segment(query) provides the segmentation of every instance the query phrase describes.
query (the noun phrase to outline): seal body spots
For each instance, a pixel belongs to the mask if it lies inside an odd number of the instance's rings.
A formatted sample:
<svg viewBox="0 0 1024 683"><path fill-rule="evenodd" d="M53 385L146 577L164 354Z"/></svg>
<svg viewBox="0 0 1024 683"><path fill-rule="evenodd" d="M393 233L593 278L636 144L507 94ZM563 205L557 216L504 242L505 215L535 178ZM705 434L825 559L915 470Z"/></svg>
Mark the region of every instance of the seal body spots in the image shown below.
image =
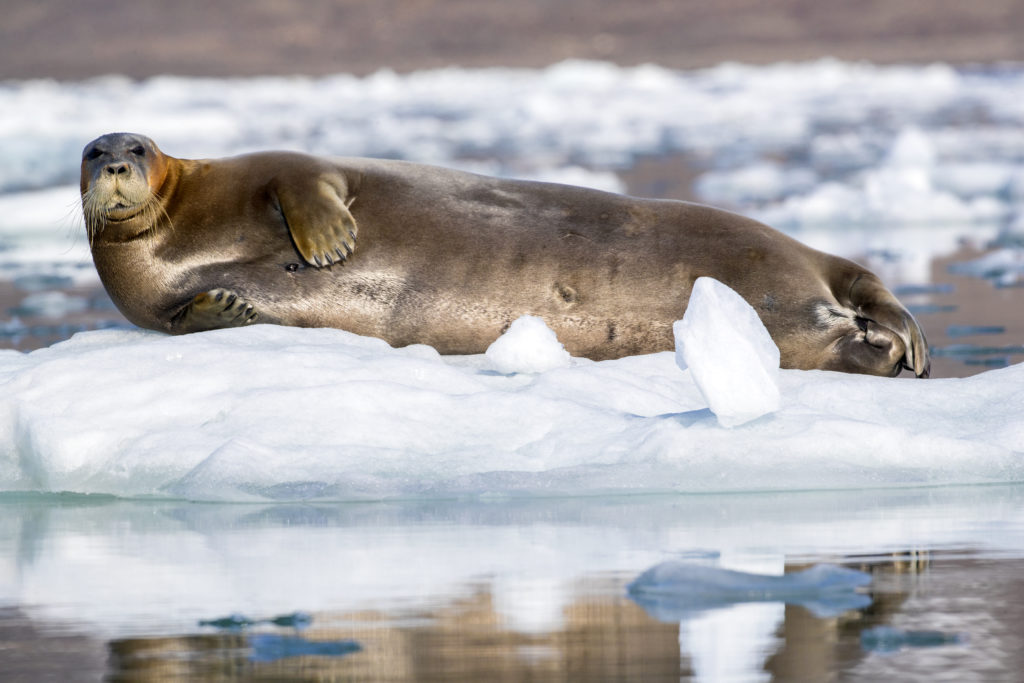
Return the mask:
<svg viewBox="0 0 1024 683"><path fill-rule="evenodd" d="M564 185L498 179L406 162L366 159L326 159L288 152L268 152L215 160L184 160L164 155L148 137L111 133L86 145L82 167L83 206L97 270L116 305L136 325L176 333L263 322L302 326L328 326L379 337L396 346L425 342L443 353L481 353L521 314L541 316L573 355L602 359L673 349L672 322L683 316L694 280L706 274L728 284L754 306L780 349L783 366L895 375L904 367L927 376L928 354L924 336L914 319L871 273L849 261L815 251L758 222L721 210L689 202L640 199Z"/></svg>

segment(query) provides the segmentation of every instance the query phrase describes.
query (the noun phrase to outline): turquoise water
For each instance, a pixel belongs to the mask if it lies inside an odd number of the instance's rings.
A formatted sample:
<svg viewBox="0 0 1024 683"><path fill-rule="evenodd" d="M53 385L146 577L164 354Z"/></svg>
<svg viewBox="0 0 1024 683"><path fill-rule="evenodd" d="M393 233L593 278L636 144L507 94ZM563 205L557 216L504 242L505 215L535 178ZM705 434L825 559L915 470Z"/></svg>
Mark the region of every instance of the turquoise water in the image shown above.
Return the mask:
<svg viewBox="0 0 1024 683"><path fill-rule="evenodd" d="M1021 669L1019 579L1024 562L1024 487L1000 486L850 492L509 500L485 502L433 501L331 505L219 505L74 496L0 495L0 669L21 681L53 676L68 680L235 679L454 680L662 680L1014 680ZM763 575L794 573L818 562L865 572L872 578L851 600L821 611L806 601L729 591L706 600L693 593L670 610L631 599L625 587L647 569L663 561Z"/></svg>

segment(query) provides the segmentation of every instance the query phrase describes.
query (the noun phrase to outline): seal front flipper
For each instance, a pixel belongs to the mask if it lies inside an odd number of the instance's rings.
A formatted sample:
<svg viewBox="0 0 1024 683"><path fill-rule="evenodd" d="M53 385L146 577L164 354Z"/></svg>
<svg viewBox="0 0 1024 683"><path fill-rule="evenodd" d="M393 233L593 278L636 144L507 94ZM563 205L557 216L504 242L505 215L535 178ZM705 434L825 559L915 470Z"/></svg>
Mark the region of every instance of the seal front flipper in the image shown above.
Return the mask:
<svg viewBox="0 0 1024 683"><path fill-rule="evenodd" d="M185 333L248 325L256 321L258 314L252 305L243 298L230 290L218 288L198 294L180 311L171 320L171 331L175 333Z"/></svg>
<svg viewBox="0 0 1024 683"><path fill-rule="evenodd" d="M276 188L277 200L297 250L308 264L318 267L328 266L345 261L354 252L357 232L356 222L349 209L356 197L349 196L344 180L340 175L324 173L308 182L301 178L290 177L279 182Z"/></svg>

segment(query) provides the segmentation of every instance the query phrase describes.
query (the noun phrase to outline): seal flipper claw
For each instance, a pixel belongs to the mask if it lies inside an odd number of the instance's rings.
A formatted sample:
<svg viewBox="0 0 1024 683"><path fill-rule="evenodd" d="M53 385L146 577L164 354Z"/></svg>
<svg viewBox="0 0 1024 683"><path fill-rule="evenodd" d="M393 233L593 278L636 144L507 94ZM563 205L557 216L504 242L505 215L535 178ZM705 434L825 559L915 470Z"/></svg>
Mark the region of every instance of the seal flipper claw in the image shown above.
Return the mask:
<svg viewBox="0 0 1024 683"><path fill-rule="evenodd" d="M171 319L171 328L172 333L184 333L243 326L254 323L258 317L255 307L235 292L226 289L218 288L197 295Z"/></svg>
<svg viewBox="0 0 1024 683"><path fill-rule="evenodd" d="M278 184L276 190L279 206L298 252L307 263L318 268L333 265L332 253L350 254L354 252L357 232L357 224L349 209L355 198L348 196L343 176L331 173L323 173L313 183L299 184L292 178Z"/></svg>

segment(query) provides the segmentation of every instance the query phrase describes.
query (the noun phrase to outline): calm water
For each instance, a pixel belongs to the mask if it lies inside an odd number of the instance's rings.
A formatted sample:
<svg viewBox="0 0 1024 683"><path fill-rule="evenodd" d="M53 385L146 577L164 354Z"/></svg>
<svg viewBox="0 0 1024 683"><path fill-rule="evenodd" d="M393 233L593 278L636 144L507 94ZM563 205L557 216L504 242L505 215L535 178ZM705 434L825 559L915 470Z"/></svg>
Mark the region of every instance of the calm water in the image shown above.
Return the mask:
<svg viewBox="0 0 1024 683"><path fill-rule="evenodd" d="M4 680L180 680L527 681L879 681L1015 681L1024 669L1024 487L973 487L887 491L474 502L413 502L388 504L246 506L4 494L0 499L0 666ZM666 559L767 574L795 571L820 561L861 569L873 577L866 589L827 609L805 604L694 596L680 608L642 606L629 597L624 586L644 570Z"/></svg>

